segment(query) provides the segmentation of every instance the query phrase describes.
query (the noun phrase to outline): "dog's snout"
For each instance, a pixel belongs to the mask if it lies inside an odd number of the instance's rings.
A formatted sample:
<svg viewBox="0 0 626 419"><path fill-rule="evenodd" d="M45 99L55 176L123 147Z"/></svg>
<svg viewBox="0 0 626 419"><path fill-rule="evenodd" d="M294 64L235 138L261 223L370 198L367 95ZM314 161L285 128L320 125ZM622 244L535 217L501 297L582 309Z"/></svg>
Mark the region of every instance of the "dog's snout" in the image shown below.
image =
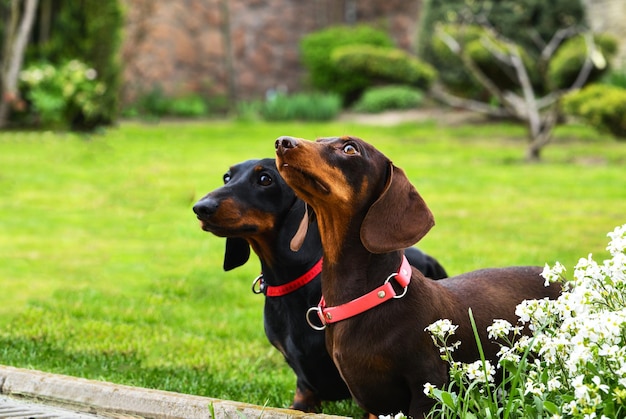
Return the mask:
<svg viewBox="0 0 626 419"><path fill-rule="evenodd" d="M219 206L218 201L209 198L205 198L196 203L193 208L194 213L201 219L211 217L217 210Z"/></svg>
<svg viewBox="0 0 626 419"><path fill-rule="evenodd" d="M277 149L282 148L287 149L294 148L297 146L298 140L292 137L286 136L282 136L277 139L275 143L275 148Z"/></svg>

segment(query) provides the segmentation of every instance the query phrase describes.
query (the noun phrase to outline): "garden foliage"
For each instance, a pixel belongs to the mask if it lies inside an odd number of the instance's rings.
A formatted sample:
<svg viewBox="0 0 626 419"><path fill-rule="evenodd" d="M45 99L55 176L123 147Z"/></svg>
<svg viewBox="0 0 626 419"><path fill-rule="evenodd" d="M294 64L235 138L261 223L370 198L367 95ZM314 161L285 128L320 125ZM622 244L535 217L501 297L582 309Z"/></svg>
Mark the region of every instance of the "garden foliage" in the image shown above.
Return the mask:
<svg viewBox="0 0 626 419"><path fill-rule="evenodd" d="M488 329L490 338L502 343L497 365L491 365L485 358L470 364L454 362L454 349L459 345L454 340L455 325L446 319L439 320L427 328L442 353L442 358L450 364L450 383L442 389L426 384L424 391L438 402L429 416L445 418L457 417L476 418L488 417L521 418L615 418L626 416L626 223L607 235L611 238L607 248L613 258L597 263L590 256L580 259L574 270L573 279L564 278L565 268L558 262L552 267L546 266L542 274L547 282L560 282L565 290L557 300L546 299L523 301L516 309L520 324L514 326L504 320L496 320ZM532 335L521 335L522 326L530 328ZM502 382L496 385L496 377L502 377Z"/></svg>
<svg viewBox="0 0 626 419"><path fill-rule="evenodd" d="M67 114L73 118L64 122L75 129L90 129L100 125L112 124L118 116L121 65L118 54L121 41L121 33L123 22L122 8L119 1L84 0L72 1L50 0L50 14L41 13L36 24L36 31L41 32L43 27L49 25L49 36L39 35L27 51L26 67L37 65L42 62L49 63L55 67L57 72L62 72L62 66L69 62L76 60L95 70L98 79L105 87L105 91L100 94L97 114L83 114L82 112ZM57 97L58 101L64 100Z"/></svg>
<svg viewBox="0 0 626 419"><path fill-rule="evenodd" d="M342 109L341 100L338 95L330 93L298 93L293 95L277 94L268 98L259 108L260 115L267 121L288 121L292 120L313 121L326 121L334 119Z"/></svg>
<svg viewBox="0 0 626 419"><path fill-rule="evenodd" d="M408 86L389 85L391 86L385 86L373 87L366 90L356 103L353 108L356 112L375 113L397 109L399 110L419 107L424 102L424 95L422 91Z"/></svg>
<svg viewBox="0 0 626 419"><path fill-rule="evenodd" d="M308 70L309 82L313 88L323 91L337 93L349 102L355 99L362 90L369 85L369 78L363 74L341 72L332 61L331 56L335 48L348 45L368 45L389 48L393 48L393 43L390 37L384 32L365 25L356 26L339 26L331 27L306 35L301 41L300 45L302 62Z"/></svg>
<svg viewBox="0 0 626 419"><path fill-rule="evenodd" d="M48 64L32 66L21 72L20 79L27 99L30 103L40 122L46 126L56 128L70 128L70 124L79 120L83 126L96 125L107 112L104 96L107 90L106 84L100 81L96 70L77 60L72 60L58 67Z"/></svg>
<svg viewBox="0 0 626 419"><path fill-rule="evenodd" d="M581 118L588 123L601 130L610 132L619 139L626 139L626 89L615 86L603 84L592 84L581 90L573 92L564 97L563 102L564 112Z"/></svg>
<svg viewBox="0 0 626 419"><path fill-rule="evenodd" d="M405 84L427 90L433 82L436 76L435 70L429 65L400 49L393 49L368 45L350 45L336 48L331 52L331 62L339 72L347 77L352 77L357 74L368 77L368 85L379 83Z"/></svg>
<svg viewBox="0 0 626 419"><path fill-rule="evenodd" d="M485 1L468 2L464 0L427 0L425 4L417 45L418 55L437 69L442 82L456 94L464 93L465 97L479 98L485 95L485 91L462 65L460 59L454 57L434 35L440 27L452 25L475 25L475 29L465 30L456 37L457 41L467 45L478 40L485 33L476 27L487 22L491 30L518 45L525 56L524 63L538 62L541 44L549 42L558 29L584 25L584 9L580 1L560 0L542 2L533 0L511 1ZM492 57L487 61L488 54L479 43L474 43L471 48L473 57L480 57L481 68L489 67L489 72L502 72L498 62ZM585 51L578 51L583 57Z"/></svg>
<svg viewBox="0 0 626 419"><path fill-rule="evenodd" d="M583 35L579 35L566 40L557 51L549 64L547 74L550 85L555 88L562 89L568 88L574 84L586 57L590 55L592 59L596 61L586 83L592 83L598 80L604 74L609 65L608 60L615 56L617 49L617 43L616 39L605 34L598 34L593 36L593 41L597 50L595 53L589 50Z"/></svg>

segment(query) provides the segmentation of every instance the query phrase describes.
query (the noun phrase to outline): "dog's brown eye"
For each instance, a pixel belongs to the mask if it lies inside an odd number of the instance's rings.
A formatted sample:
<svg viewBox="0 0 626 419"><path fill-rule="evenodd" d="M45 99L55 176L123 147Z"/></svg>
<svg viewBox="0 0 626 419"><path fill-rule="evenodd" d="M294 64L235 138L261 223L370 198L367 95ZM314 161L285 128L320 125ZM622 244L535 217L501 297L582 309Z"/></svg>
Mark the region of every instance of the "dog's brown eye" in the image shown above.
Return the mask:
<svg viewBox="0 0 626 419"><path fill-rule="evenodd" d="M227 173L223 175L223 180L224 184L228 183L231 179L231 177L229 173Z"/></svg>
<svg viewBox="0 0 626 419"><path fill-rule="evenodd" d="M343 148L343 152L346 154L352 155L357 154L358 151L357 150L355 146L351 144L346 144Z"/></svg>
<svg viewBox="0 0 626 419"><path fill-rule="evenodd" d="M261 174L259 178L258 183L263 186L268 186L272 183L272 179L269 175L265 174Z"/></svg>

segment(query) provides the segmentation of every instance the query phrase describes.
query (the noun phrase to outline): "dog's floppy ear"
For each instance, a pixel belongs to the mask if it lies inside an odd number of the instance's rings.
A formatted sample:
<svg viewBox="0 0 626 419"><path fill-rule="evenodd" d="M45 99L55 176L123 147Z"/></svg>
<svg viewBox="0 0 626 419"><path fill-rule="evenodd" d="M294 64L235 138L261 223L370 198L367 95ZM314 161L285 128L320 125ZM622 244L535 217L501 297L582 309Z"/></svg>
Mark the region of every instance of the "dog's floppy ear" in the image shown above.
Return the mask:
<svg viewBox="0 0 626 419"><path fill-rule="evenodd" d="M403 170L390 163L388 167L390 171L385 188L380 196L369 209L362 224L360 234L363 245L372 253L384 253L408 247L418 242L431 228L434 224L434 217L424 201L417 191L409 181Z"/></svg>
<svg viewBox="0 0 626 419"><path fill-rule="evenodd" d="M245 264L248 260L250 255L250 247L247 241L241 238L227 238L223 266L223 270L228 271Z"/></svg>
<svg viewBox="0 0 626 419"><path fill-rule="evenodd" d="M305 206L305 211L303 217L300 222L298 229L293 237L290 242L290 248L293 252L297 252L303 244L307 234L309 222L308 210L308 206L305 202L304 208Z"/></svg>

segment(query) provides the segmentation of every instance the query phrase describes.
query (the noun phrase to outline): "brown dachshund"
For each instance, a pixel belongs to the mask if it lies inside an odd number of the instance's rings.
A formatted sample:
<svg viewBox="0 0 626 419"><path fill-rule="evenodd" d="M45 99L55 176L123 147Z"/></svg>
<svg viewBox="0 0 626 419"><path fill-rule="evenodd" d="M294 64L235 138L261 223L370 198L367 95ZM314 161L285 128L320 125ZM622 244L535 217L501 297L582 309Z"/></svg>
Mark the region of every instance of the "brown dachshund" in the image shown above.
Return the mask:
<svg viewBox="0 0 626 419"><path fill-rule="evenodd" d="M561 290L556 284L545 288L540 267L516 267L480 270L437 281L426 280L422 274L406 264L402 249L419 241L434 224L433 216L424 201L408 180L404 172L370 144L353 137L323 138L315 142L281 136L276 142L277 167L285 180L314 211L320 232L324 254L322 281L323 300L309 314L325 324L327 348L355 400L364 410L378 415L402 412L416 418L423 418L435 402L424 394L424 384L428 382L441 388L448 381L447 367L425 328L438 319L447 318L459 326L454 337L462 343L455 353L455 360L468 363L480 359L468 313L471 307L487 359L495 361L499 346L488 338L486 329L494 319L505 319L516 324L515 307L524 299L556 298Z"/></svg>

